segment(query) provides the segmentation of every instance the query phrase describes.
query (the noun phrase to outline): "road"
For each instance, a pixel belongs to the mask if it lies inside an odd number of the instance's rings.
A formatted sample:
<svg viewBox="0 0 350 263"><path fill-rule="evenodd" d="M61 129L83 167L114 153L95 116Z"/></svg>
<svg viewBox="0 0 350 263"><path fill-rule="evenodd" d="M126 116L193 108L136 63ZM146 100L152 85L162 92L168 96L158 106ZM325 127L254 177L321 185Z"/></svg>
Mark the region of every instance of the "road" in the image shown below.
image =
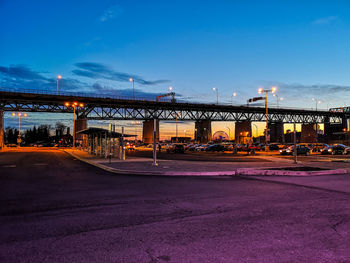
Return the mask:
<svg viewBox="0 0 350 263"><path fill-rule="evenodd" d="M0 152L0 262L270 262L350 262L350 194L298 186L237 178L200 178L115 175L83 163L58 150L36 149L19 150L18 152Z"/></svg>

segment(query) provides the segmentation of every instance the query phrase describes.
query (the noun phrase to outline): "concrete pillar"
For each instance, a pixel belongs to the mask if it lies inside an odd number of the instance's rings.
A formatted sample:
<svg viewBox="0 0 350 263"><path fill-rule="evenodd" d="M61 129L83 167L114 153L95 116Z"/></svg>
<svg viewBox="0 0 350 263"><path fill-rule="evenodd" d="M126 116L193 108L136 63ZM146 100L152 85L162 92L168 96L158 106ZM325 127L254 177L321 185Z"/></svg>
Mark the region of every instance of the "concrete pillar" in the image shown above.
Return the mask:
<svg viewBox="0 0 350 263"><path fill-rule="evenodd" d="M332 123L332 125L329 121L329 118L326 118L324 124L324 142L327 143L341 143L348 144L348 140L347 135L349 130L348 127L348 121L346 117L344 116L343 120L342 118L342 123Z"/></svg>
<svg viewBox="0 0 350 263"><path fill-rule="evenodd" d="M252 134L251 121L242 121L240 122L236 122L235 125L235 143L245 144L253 142L252 141Z"/></svg>
<svg viewBox="0 0 350 263"><path fill-rule="evenodd" d="M282 143L284 142L284 127L283 122L279 122L275 123L269 123L270 135L270 141L271 143L275 142Z"/></svg>
<svg viewBox="0 0 350 263"><path fill-rule="evenodd" d="M211 122L212 121L206 120L202 120L200 121L196 121L195 124L195 141L198 142L202 143L206 143L212 139Z"/></svg>
<svg viewBox="0 0 350 263"><path fill-rule="evenodd" d="M0 149L1 151L4 147L4 121L3 117L4 113L1 109L0 111Z"/></svg>
<svg viewBox="0 0 350 263"><path fill-rule="evenodd" d="M88 125L87 119L76 119L75 123L76 125L76 133L83 130L87 129ZM81 134L76 134L76 141L77 145L81 145L83 147L88 147L88 142L87 135Z"/></svg>
<svg viewBox="0 0 350 263"><path fill-rule="evenodd" d="M154 125L154 121L152 118L151 120L147 120L143 121L143 142L146 143L153 143L153 137ZM157 120L156 125L156 135L157 143L159 140L159 120Z"/></svg>
<svg viewBox="0 0 350 263"><path fill-rule="evenodd" d="M309 123L307 124L302 124L301 135L301 142L306 143L310 143L317 142L316 124L314 123Z"/></svg>

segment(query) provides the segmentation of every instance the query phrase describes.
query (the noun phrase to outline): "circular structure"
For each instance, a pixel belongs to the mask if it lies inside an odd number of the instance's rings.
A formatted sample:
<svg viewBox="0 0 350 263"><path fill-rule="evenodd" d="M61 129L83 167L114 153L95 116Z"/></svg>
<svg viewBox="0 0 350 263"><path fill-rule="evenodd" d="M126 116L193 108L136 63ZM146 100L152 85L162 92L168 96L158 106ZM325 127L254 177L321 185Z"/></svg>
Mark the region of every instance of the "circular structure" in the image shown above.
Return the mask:
<svg viewBox="0 0 350 263"><path fill-rule="evenodd" d="M214 133L212 139L215 140L229 140L229 137L227 133L223 131L218 131Z"/></svg>

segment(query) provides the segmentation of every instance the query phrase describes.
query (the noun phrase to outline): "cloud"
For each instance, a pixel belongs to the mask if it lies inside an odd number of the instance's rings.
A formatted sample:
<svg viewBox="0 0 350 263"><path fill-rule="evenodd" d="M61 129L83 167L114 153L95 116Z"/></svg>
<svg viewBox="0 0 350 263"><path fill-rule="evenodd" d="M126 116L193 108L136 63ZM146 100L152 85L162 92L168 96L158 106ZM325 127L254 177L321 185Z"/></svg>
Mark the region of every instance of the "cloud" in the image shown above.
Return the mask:
<svg viewBox="0 0 350 263"><path fill-rule="evenodd" d="M87 62L81 62L74 65L78 68L72 71L75 75L89 78L94 79L100 79L111 80L121 82L128 82L131 77L135 81L133 82L143 85L155 85L169 82L169 80L156 80L152 81L146 80L139 76L133 74L118 72L105 65L99 63Z"/></svg>
<svg viewBox="0 0 350 263"><path fill-rule="evenodd" d="M105 22L109 20L113 19L119 15L123 12L119 5L113 5L104 11L102 15L101 15L99 20L102 22Z"/></svg>
<svg viewBox="0 0 350 263"><path fill-rule="evenodd" d="M46 78L39 73L32 70L27 67L28 66L22 65L12 65L8 67L6 67L0 66L0 74L1 74L10 78L17 79L21 79L40 80L47 80L47 78Z"/></svg>
<svg viewBox="0 0 350 263"><path fill-rule="evenodd" d="M77 65L81 68L74 70L74 75L85 77L92 80L85 82L78 78L72 78L68 76L64 76L59 82L59 90L63 92L81 92L93 94L99 94L111 95L111 97L123 97L131 98L133 94L133 89L121 89L116 85L103 85L95 80L101 79L103 81L107 80L128 81L131 76L137 82L144 85L163 83L163 81L147 81L140 77L135 75L117 72L116 72L101 64L95 63L80 63ZM11 65L9 66L0 66L0 88L15 91L33 90L36 91L47 91L52 93L56 93L56 76L52 77L47 77L44 73L36 71L25 65ZM144 92L142 90L135 88L135 97L143 99L150 99L155 100L160 93ZM170 98L165 98L162 100L170 100ZM178 93L176 97L182 97Z"/></svg>
<svg viewBox="0 0 350 263"><path fill-rule="evenodd" d="M12 65L8 67L0 66L0 83L1 87L10 89L15 90L39 90L56 91L56 78L50 78L45 76L41 73L33 70L25 65ZM83 90L88 85L76 79L68 78L62 78L60 81L60 90L66 91L70 91L75 92Z"/></svg>
<svg viewBox="0 0 350 263"><path fill-rule="evenodd" d="M321 107L325 108L326 104L339 105L343 105L344 101L350 96L350 86L345 85L327 84L313 84L309 85L297 83L287 83L272 81L266 81L263 86L265 87L278 86L277 93L279 97L283 97L285 99L280 103L286 104L293 105L293 107L305 106L309 107L313 107L314 103L312 101L312 97L322 101ZM274 102L275 98L271 101Z"/></svg>
<svg viewBox="0 0 350 263"><path fill-rule="evenodd" d="M338 19L338 17L336 16L327 16L329 17L320 18L313 21L312 24L317 25L325 24L329 24L334 21Z"/></svg>

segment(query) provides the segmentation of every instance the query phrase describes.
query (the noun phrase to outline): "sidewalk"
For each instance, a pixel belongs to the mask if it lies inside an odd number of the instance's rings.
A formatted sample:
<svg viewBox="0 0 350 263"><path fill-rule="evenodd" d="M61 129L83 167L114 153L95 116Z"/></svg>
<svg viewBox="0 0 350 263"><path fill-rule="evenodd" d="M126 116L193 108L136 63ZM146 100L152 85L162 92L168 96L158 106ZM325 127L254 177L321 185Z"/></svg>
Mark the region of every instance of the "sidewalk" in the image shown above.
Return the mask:
<svg viewBox="0 0 350 263"><path fill-rule="evenodd" d="M336 165L330 162L298 162L298 164L294 164L293 160L274 157L269 156L265 158L261 157L262 156L257 157L258 161L242 162L216 162L173 160L157 160L157 166L153 166L153 161L151 158L129 157L124 161L114 158L111 160L111 164L107 159L97 156L93 156L83 151L69 149L65 149L65 151L80 160L108 171L121 174L134 174L153 175L176 176L230 176L237 175L237 171L248 170L258 171L261 169L291 167L298 167L307 166L328 169L337 169L341 168L347 170L344 172L350 172L350 163L339 163ZM257 175L257 173L251 173L251 175Z"/></svg>

